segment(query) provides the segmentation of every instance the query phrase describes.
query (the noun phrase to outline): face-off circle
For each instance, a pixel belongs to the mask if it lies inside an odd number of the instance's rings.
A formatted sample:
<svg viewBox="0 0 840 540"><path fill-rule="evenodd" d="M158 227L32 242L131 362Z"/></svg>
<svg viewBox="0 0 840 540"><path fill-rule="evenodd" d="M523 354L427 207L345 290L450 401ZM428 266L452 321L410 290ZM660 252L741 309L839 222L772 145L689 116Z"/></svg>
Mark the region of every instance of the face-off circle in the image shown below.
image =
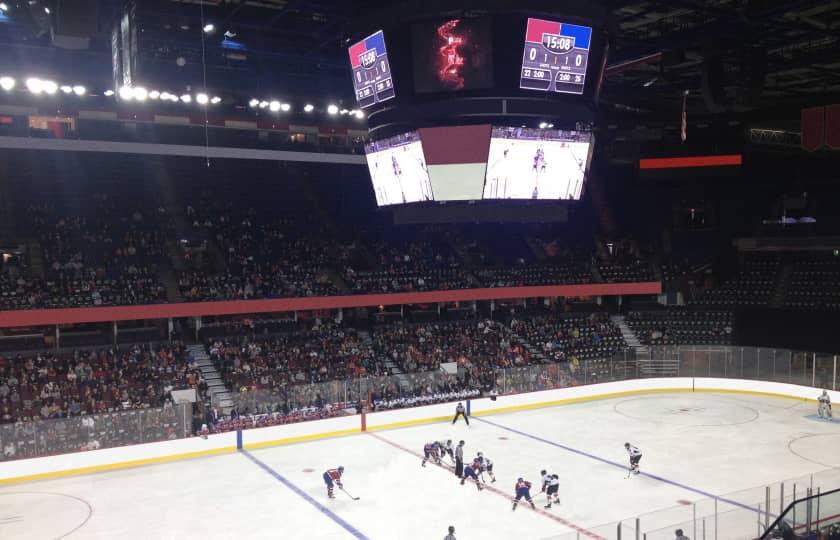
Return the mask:
<svg viewBox="0 0 840 540"><path fill-rule="evenodd" d="M755 421L759 415L758 411L750 407L728 401L714 401L706 399L700 400L696 398L685 396L671 396L667 397L658 396L627 399L616 403L613 408L616 413L626 417L651 423L693 427L738 425Z"/></svg>

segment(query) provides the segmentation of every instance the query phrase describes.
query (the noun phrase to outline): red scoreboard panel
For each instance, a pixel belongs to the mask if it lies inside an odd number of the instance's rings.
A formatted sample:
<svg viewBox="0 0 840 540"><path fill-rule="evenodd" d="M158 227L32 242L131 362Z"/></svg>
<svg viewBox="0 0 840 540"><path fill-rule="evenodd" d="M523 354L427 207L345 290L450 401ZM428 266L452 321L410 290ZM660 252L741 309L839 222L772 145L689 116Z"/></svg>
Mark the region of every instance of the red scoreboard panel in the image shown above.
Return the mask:
<svg viewBox="0 0 840 540"><path fill-rule="evenodd" d="M353 83L357 101L360 107L363 108L394 98L395 92L383 34L381 30L350 47L348 51L353 75Z"/></svg>
<svg viewBox="0 0 840 540"><path fill-rule="evenodd" d="M525 89L559 93L582 94L584 89L592 31L591 27L538 19L528 18L520 80L520 88Z"/></svg>

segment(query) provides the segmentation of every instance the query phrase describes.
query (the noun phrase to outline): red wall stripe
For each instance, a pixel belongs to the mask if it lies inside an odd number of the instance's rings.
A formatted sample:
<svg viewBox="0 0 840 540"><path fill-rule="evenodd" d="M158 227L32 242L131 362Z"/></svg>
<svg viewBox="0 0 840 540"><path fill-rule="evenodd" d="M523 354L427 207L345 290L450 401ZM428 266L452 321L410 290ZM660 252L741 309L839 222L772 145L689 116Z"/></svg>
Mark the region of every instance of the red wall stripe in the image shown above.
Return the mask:
<svg viewBox="0 0 840 540"><path fill-rule="evenodd" d="M740 154L732 155L701 156L670 158L648 158L639 160L639 165L640 169L657 169L680 168L727 166L740 166L743 162L743 156Z"/></svg>
<svg viewBox="0 0 840 540"><path fill-rule="evenodd" d="M661 282L573 285L464 289L442 291L390 294L227 301L104 307L0 311L0 328L136 320L147 320L182 317L232 315L278 312L302 311L387 305L416 304L463 301L516 299L542 297L568 297L661 294Z"/></svg>

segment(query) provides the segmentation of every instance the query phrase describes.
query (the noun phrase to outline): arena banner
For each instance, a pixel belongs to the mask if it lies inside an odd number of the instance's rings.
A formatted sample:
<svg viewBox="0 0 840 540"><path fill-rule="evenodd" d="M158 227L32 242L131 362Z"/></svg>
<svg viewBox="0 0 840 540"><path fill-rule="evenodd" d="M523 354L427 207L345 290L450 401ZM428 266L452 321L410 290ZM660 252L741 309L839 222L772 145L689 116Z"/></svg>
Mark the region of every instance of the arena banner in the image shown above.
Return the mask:
<svg viewBox="0 0 840 540"><path fill-rule="evenodd" d="M104 307L67 308L0 311L0 328L36 326L134 320L147 320L188 317L234 315L396 305L429 304L433 303L536 298L641 295L657 295L661 293L661 282L642 282L638 283L621 283L461 289L423 292L293 298L220 301Z"/></svg>

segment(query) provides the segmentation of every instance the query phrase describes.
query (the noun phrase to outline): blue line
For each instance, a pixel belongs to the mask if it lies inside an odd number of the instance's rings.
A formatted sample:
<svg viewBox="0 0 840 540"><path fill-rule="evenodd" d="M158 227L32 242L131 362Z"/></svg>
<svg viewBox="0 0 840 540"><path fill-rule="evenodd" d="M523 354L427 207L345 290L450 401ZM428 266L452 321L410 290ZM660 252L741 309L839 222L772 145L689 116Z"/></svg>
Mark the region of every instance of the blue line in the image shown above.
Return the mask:
<svg viewBox="0 0 840 540"><path fill-rule="evenodd" d="M617 467L623 470L627 470L628 466L582 451L512 428L478 417L474 417L474 419L517 434L567 451L582 456L610 465ZM641 472L640 474L676 487L680 488L714 499L748 510L761 514L766 513L757 509L733 500L727 499L699 489L649 473ZM772 514L769 515L776 517Z"/></svg>
<svg viewBox="0 0 840 540"><path fill-rule="evenodd" d="M329 509L316 500L294 484L279 473L249 453L248 451L242 450L242 454L299 496L308 502L318 510L349 532L354 537L360 540L369 540L369 538L362 533Z"/></svg>

